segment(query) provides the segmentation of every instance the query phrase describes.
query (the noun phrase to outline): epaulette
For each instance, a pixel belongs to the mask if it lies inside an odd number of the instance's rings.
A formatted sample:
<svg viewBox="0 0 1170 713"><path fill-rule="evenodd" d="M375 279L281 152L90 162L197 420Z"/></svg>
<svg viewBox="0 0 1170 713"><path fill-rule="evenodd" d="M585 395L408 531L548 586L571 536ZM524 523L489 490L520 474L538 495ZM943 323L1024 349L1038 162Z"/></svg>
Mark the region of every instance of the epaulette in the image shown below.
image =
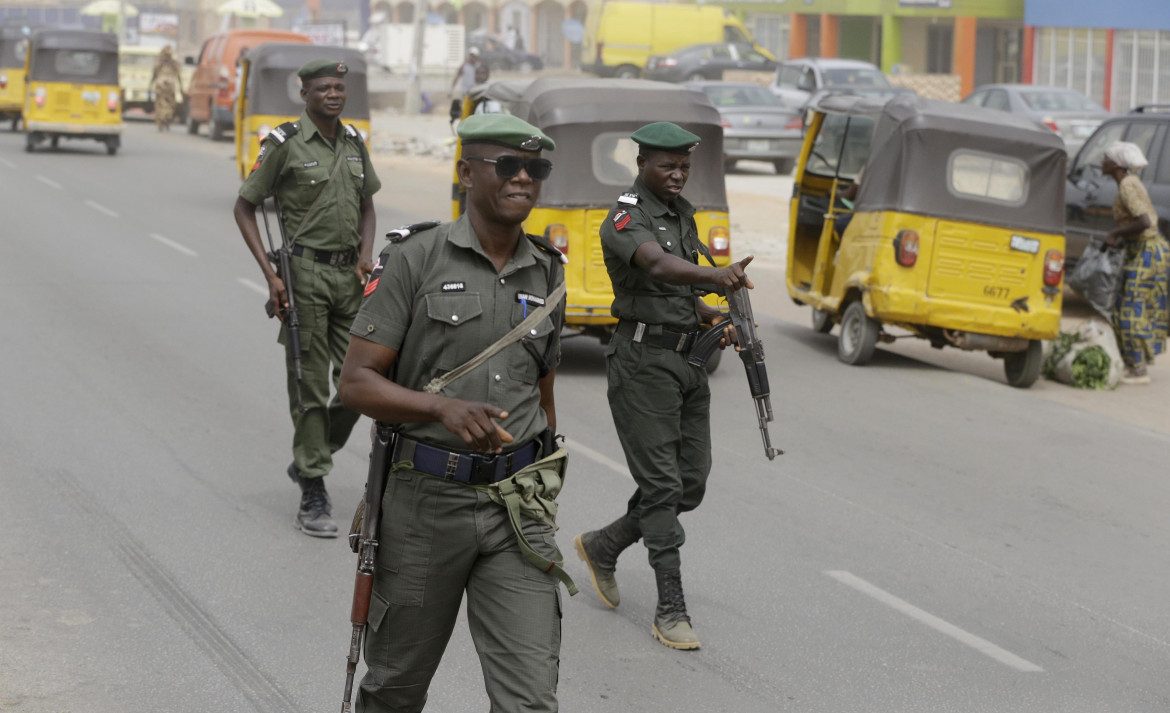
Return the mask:
<svg viewBox="0 0 1170 713"><path fill-rule="evenodd" d="M345 130L348 136L352 138L360 138L360 134L356 128L351 124L345 126Z"/></svg>
<svg viewBox="0 0 1170 713"><path fill-rule="evenodd" d="M299 125L293 122L286 122L274 128L265 138L271 138L278 144L282 144L297 134L299 130Z"/></svg>
<svg viewBox="0 0 1170 713"><path fill-rule="evenodd" d="M440 225L440 221L425 221L418 223L412 224L394 229L387 232L386 237L393 243L399 243L416 233L431 229Z"/></svg>
<svg viewBox="0 0 1170 713"><path fill-rule="evenodd" d="M563 264L569 264L569 259L565 254L554 246L551 242L542 236L531 234L526 234L527 238L536 246L548 254L557 258Z"/></svg>
<svg viewBox="0 0 1170 713"><path fill-rule="evenodd" d="M618 203L630 204L631 205L636 205L640 198L638 194L633 192L627 192L618 197Z"/></svg>

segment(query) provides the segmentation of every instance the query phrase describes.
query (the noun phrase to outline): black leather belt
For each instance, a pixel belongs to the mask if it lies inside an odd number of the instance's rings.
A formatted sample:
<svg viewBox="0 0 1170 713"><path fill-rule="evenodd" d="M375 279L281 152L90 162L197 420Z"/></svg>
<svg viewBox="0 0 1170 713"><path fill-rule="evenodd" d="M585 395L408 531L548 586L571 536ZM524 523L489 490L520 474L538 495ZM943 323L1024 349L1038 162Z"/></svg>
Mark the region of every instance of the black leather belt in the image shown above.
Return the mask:
<svg viewBox="0 0 1170 713"><path fill-rule="evenodd" d="M701 333L700 331L680 332L668 330L659 325L654 325L628 320L620 320L615 332L635 342L656 346L678 352L688 352Z"/></svg>
<svg viewBox="0 0 1170 713"><path fill-rule="evenodd" d="M399 436L393 452L393 461L410 460L415 470L429 475L472 485L489 484L503 480L537 460L540 449L539 440L534 440L513 451L492 456L453 452Z"/></svg>
<svg viewBox="0 0 1170 713"><path fill-rule="evenodd" d="M356 251L352 249L339 251L331 251L319 250L299 245L294 245L291 250L292 255L311 260L315 262L335 266L347 266L356 262Z"/></svg>

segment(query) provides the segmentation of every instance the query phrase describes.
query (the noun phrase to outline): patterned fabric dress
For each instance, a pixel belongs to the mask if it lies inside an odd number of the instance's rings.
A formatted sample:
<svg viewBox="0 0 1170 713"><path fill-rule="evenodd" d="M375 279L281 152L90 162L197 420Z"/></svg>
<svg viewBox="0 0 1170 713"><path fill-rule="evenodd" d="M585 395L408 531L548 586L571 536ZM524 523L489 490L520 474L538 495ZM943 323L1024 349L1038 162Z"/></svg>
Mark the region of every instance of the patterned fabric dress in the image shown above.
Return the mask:
<svg viewBox="0 0 1170 713"><path fill-rule="evenodd" d="M1153 364L1154 356L1164 351L1170 319L1167 302L1170 262L1170 245L1157 229L1158 218L1145 187L1136 175L1127 175L1119 184L1118 194L1113 206L1113 216L1118 225L1125 225L1138 219L1143 214L1149 217L1151 226L1138 235L1126 237L1126 258L1124 266L1123 283L1112 316L1113 325L1124 361L1133 368Z"/></svg>

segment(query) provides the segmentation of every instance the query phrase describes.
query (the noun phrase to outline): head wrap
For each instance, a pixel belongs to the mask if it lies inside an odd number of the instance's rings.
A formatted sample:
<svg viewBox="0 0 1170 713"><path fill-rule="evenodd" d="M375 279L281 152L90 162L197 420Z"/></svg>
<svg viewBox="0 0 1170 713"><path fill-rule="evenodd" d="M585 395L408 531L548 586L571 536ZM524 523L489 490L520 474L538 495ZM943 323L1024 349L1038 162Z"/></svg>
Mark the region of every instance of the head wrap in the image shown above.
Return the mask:
<svg viewBox="0 0 1170 713"><path fill-rule="evenodd" d="M1118 141L1112 144L1105 150L1105 156L1119 166L1131 171L1139 171L1148 165L1148 161L1140 148L1135 143Z"/></svg>

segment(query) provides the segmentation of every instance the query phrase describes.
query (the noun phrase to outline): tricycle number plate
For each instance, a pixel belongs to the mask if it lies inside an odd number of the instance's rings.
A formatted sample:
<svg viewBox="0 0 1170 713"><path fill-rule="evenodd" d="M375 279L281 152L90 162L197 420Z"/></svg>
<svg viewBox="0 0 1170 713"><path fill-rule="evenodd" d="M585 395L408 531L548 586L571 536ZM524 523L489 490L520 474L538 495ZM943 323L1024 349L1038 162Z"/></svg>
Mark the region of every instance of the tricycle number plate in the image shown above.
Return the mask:
<svg viewBox="0 0 1170 713"><path fill-rule="evenodd" d="M1014 250L1025 252L1032 254L1037 254L1040 246L1040 240L1033 238L1029 238L1019 235L1012 235L1010 241L1010 248Z"/></svg>

